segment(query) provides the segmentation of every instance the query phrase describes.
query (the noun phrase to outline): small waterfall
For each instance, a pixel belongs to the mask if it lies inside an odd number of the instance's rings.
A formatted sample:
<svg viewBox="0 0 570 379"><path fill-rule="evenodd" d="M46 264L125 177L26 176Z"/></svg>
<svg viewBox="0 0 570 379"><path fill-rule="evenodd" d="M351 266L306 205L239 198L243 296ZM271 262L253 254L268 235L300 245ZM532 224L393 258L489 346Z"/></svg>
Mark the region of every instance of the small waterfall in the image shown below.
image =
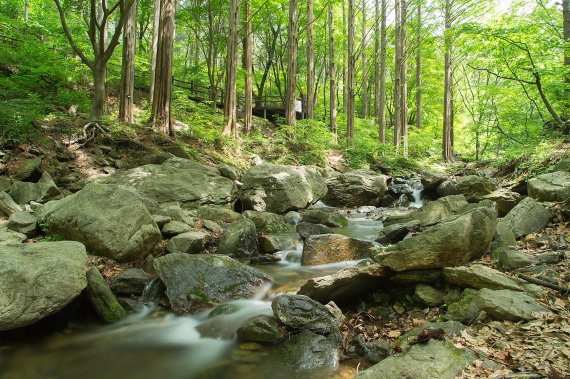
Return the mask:
<svg viewBox="0 0 570 379"><path fill-rule="evenodd" d="M421 195L424 189L424 188L421 182L413 182L411 185L412 191L412 195L414 199L414 201L410 203L410 207L415 208L422 208L424 203Z"/></svg>
<svg viewBox="0 0 570 379"><path fill-rule="evenodd" d="M164 286L159 277L153 279L146 284L141 297L141 302L145 304L152 303L156 301L164 290Z"/></svg>

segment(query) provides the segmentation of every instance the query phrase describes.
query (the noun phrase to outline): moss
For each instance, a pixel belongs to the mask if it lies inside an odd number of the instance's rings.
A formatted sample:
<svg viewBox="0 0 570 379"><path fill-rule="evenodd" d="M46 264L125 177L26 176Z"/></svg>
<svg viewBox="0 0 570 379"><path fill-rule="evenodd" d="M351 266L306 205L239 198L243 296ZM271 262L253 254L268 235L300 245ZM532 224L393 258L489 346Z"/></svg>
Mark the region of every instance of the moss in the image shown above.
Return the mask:
<svg viewBox="0 0 570 379"><path fill-rule="evenodd" d="M194 287L188 291L186 295L189 300L193 299L191 298L196 298L200 299L201 302L205 304L209 303L209 298L201 289L197 287Z"/></svg>

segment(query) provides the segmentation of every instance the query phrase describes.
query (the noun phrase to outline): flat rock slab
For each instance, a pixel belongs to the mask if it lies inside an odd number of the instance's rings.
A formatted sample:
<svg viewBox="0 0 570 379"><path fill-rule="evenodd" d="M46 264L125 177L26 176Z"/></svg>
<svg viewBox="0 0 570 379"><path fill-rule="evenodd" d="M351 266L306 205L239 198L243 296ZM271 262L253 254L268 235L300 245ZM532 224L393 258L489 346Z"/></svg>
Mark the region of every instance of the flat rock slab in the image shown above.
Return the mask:
<svg viewBox="0 0 570 379"><path fill-rule="evenodd" d="M537 318L537 315L551 313L548 309L538 303L531 297L521 292L509 290L498 290L482 289L479 293L475 300L478 307L494 318L499 320L520 321L529 321Z"/></svg>
<svg viewBox="0 0 570 379"><path fill-rule="evenodd" d="M529 196L540 201L545 201L558 202L563 201L570 197L570 172L562 171L557 171L555 172L541 175L528 181L527 186Z"/></svg>
<svg viewBox="0 0 570 379"><path fill-rule="evenodd" d="M355 170L341 174L333 175L327 179L328 192L324 200L328 204L335 206L352 207L364 206L368 205L375 206L379 204L380 200L387 191L389 177L369 170Z"/></svg>
<svg viewBox="0 0 570 379"><path fill-rule="evenodd" d="M512 230L516 238L523 236L542 230L548 223L553 216L551 212L542 205L536 202L533 198L527 197L514 207L500 222L503 223Z"/></svg>
<svg viewBox="0 0 570 379"><path fill-rule="evenodd" d="M59 242L42 242L31 244L18 244L2 246L0 250L0 330L8 330L32 324L47 316L55 313L63 308L78 296L87 284L84 268L87 261L87 256L84 244L69 241Z"/></svg>
<svg viewBox="0 0 570 379"><path fill-rule="evenodd" d="M372 242L359 240L348 237L338 234L325 234L321 235L314 235L307 238L304 244L302 256L302 265L316 265L369 258L376 252L376 247Z"/></svg>

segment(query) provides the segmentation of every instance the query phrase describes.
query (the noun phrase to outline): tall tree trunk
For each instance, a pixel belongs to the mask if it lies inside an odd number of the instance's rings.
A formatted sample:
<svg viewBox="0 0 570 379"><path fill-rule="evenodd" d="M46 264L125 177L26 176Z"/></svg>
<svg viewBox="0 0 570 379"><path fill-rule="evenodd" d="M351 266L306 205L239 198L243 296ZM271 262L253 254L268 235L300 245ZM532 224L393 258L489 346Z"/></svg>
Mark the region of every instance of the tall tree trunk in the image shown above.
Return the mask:
<svg viewBox="0 0 570 379"><path fill-rule="evenodd" d="M563 12L563 35L565 44L564 55L564 63L565 71L564 80L565 86L564 90L565 96L565 100L564 104L565 108L564 112L568 118L570 115L570 0L562 0Z"/></svg>
<svg viewBox="0 0 570 379"><path fill-rule="evenodd" d="M400 98L401 102L400 107L400 116L401 134L403 149L403 155L406 159L408 156L408 92L407 47L407 35L406 31L407 23L407 0L401 0L400 10L401 14L400 19L400 40L401 38L400 47L400 64L399 71L401 87Z"/></svg>
<svg viewBox="0 0 570 379"><path fill-rule="evenodd" d="M244 61L246 74L245 99L244 120L244 128L246 133L250 134L252 130L252 119L253 97L253 58L253 34L251 16L251 0L245 0L246 35L245 42L245 57Z"/></svg>
<svg viewBox="0 0 570 379"><path fill-rule="evenodd" d="M376 92L375 96L376 112L376 117L378 129L378 135L380 143L385 143L385 126L386 90L386 19L387 7L386 0L381 0L381 10L379 16L378 4L378 0L375 1L376 13L376 21L375 26L378 31L378 18L380 17L381 22L380 33L380 45L378 48L378 35L376 38L376 44L375 51L377 55L380 49L380 56L379 63L377 56L375 59Z"/></svg>
<svg viewBox="0 0 570 379"><path fill-rule="evenodd" d="M452 0L446 0L444 28L444 52L445 56L444 60L444 104L443 127L442 155L444 160L449 161L453 159L453 113L452 90L453 83L452 72L452 54L451 23L451 10Z"/></svg>
<svg viewBox="0 0 570 379"><path fill-rule="evenodd" d="M136 42L136 21L137 5L135 0L133 4L126 15L124 26L123 39L122 65L120 94L119 115L119 120L124 122L133 123L134 84L135 76L135 64Z"/></svg>
<svg viewBox="0 0 570 379"><path fill-rule="evenodd" d="M342 69L343 69L342 73L343 87L342 85L343 91L343 112L346 116L347 110L348 91L347 93L348 83L347 68L348 60L346 38L343 38L342 41ZM342 18L343 32L343 36L347 35L346 9L345 5L345 1L343 0L342 3Z"/></svg>
<svg viewBox="0 0 570 379"><path fill-rule="evenodd" d="M399 149L401 141L401 109L400 111L401 103L401 78L400 74L401 48L401 5L400 0L395 0L395 58L394 69L395 73L394 78L394 120L393 143L397 150Z"/></svg>
<svg viewBox="0 0 570 379"><path fill-rule="evenodd" d="M354 47L355 23L354 4L354 0L348 0L348 50L347 54L348 58L347 75L348 73L347 88L347 96L346 123L347 123L346 132L347 145L352 145L354 138L355 107L355 58Z"/></svg>
<svg viewBox="0 0 570 379"><path fill-rule="evenodd" d="M335 46L334 45L334 15L332 2L329 2L328 7L328 18L329 40L329 78L330 82L329 86L330 96L329 104L330 108L329 125L331 131L333 135L333 143L338 143L337 124L336 80Z"/></svg>
<svg viewBox="0 0 570 379"><path fill-rule="evenodd" d="M367 66L367 62L366 49L367 45L366 41L367 37L366 22L366 0L362 0L362 26L361 30L362 46L362 85L362 118L367 120L368 116L368 87Z"/></svg>
<svg viewBox="0 0 570 379"><path fill-rule="evenodd" d="M307 84L306 95L307 93L306 106L307 118L313 118L314 114L314 92L315 78L314 55L314 49L313 26L314 22L313 5L313 0L307 0L307 81L306 86Z"/></svg>
<svg viewBox="0 0 570 379"><path fill-rule="evenodd" d="M296 99L296 85L297 63L298 21L298 0L289 0L288 45L288 61L287 74L286 95L286 99L285 103L286 107L285 116L285 124L294 127L296 124L296 111L295 107Z"/></svg>
<svg viewBox="0 0 570 379"><path fill-rule="evenodd" d="M154 11L153 34L151 52L151 67L150 78L149 103L152 104L155 84L156 66L158 43L159 30L160 18L161 0L154 0Z"/></svg>
<svg viewBox="0 0 570 379"><path fill-rule="evenodd" d="M28 21L29 17L29 1L31 0L25 0L24 17L24 21Z"/></svg>
<svg viewBox="0 0 570 379"><path fill-rule="evenodd" d="M417 33L416 42L417 46L416 57L416 97L415 101L416 109L416 128L421 130L422 126L422 121L423 116L422 107L422 79L421 70L422 66L421 62L422 54L421 50L422 40L422 13L421 6L422 0L418 0L417 15Z"/></svg>
<svg viewBox="0 0 570 379"><path fill-rule="evenodd" d="M106 84L107 68L105 63L101 62L101 60L97 60L94 65L92 71L94 82L94 89L92 107L90 117L91 120L99 120L105 111L106 101Z"/></svg>
<svg viewBox="0 0 570 379"><path fill-rule="evenodd" d="M156 130L165 134L174 135L171 105L172 87L172 71L173 49L175 29L175 0L161 0L159 30L157 49L156 69L152 108L151 111L151 123Z"/></svg>
<svg viewBox="0 0 570 379"><path fill-rule="evenodd" d="M240 9L240 0L230 0L230 26L227 50L226 69L226 83L225 90L224 113L226 119L226 123L222 134L228 136L232 134L234 138L238 138L237 123L236 92L238 47L238 33Z"/></svg>

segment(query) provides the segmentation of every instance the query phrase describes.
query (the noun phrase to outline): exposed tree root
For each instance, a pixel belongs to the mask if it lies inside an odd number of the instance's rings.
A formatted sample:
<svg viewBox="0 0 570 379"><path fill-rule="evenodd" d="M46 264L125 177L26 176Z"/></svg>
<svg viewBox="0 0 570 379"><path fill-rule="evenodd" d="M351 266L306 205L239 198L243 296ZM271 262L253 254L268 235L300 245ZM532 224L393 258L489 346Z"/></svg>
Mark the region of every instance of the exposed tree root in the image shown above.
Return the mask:
<svg viewBox="0 0 570 379"><path fill-rule="evenodd" d="M100 134L109 139L112 140L112 137L108 134L109 130L103 125L96 121L92 121L83 126L82 135L75 140L69 141L68 146L73 145L78 145L75 149L79 149L83 147L88 143L94 139L99 134Z"/></svg>

